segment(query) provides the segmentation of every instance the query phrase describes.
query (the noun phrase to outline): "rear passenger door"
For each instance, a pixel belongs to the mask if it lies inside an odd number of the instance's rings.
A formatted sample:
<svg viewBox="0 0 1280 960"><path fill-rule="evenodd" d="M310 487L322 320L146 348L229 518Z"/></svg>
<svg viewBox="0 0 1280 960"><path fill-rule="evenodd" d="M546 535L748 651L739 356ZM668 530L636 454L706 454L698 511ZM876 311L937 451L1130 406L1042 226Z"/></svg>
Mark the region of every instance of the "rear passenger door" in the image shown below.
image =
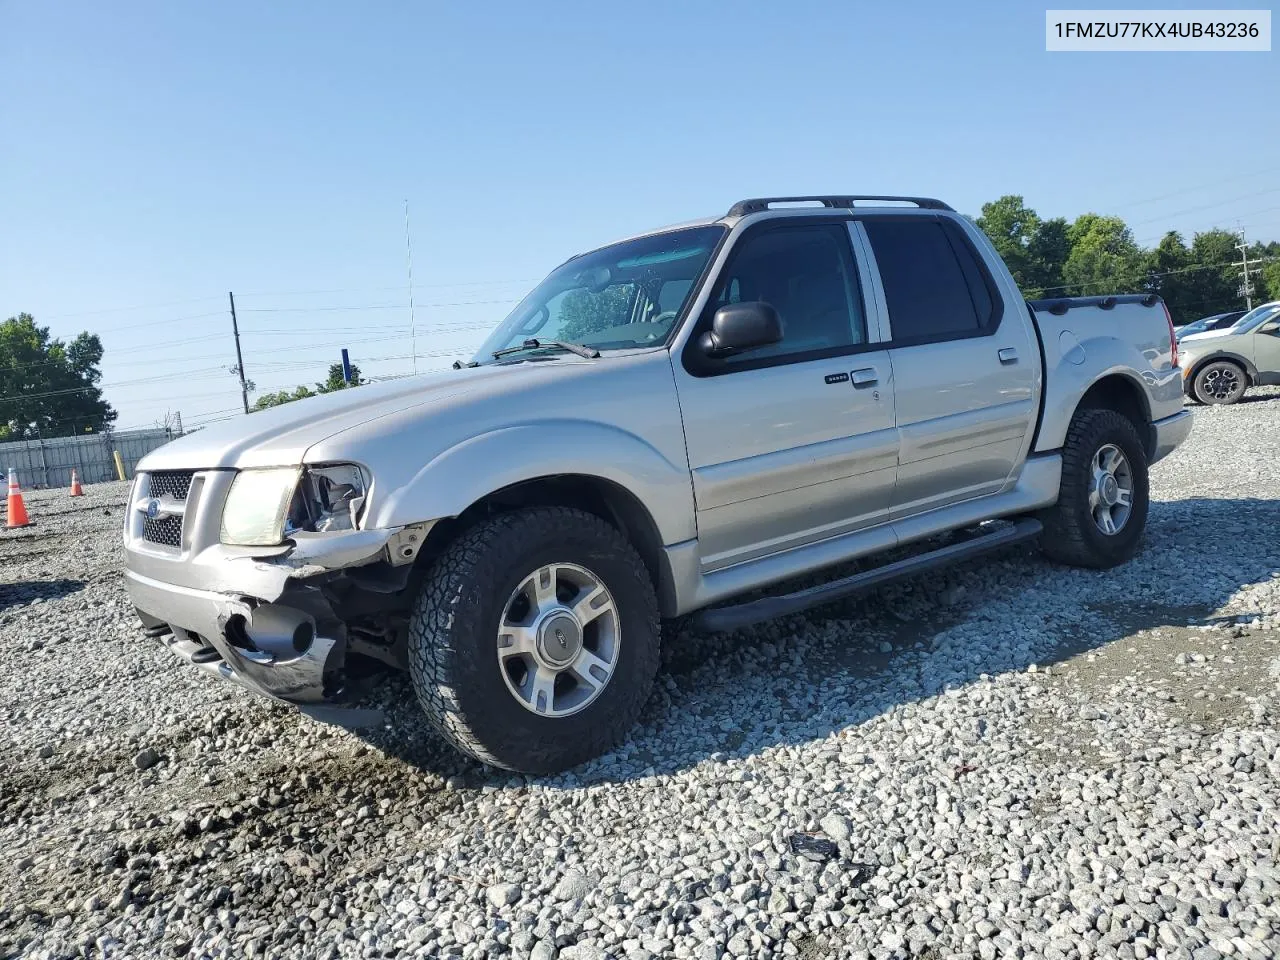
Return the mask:
<svg viewBox="0 0 1280 960"><path fill-rule="evenodd" d="M693 478L702 571L708 572L886 521L896 468L897 442L890 363L864 301L863 288L846 221L828 218L820 222L766 221L749 228L738 238L685 347L673 363ZM761 300L776 308L784 329L781 342L730 357L713 360L701 351L697 343L720 305Z"/></svg>
<svg viewBox="0 0 1280 960"><path fill-rule="evenodd" d="M886 308L899 440L899 468L890 511L894 519L1002 491L1017 465L1037 415L1035 386L1039 375L1039 347L1024 317L1009 315L998 285L962 227L950 220L932 215L868 216L860 220L874 258L878 287Z"/></svg>

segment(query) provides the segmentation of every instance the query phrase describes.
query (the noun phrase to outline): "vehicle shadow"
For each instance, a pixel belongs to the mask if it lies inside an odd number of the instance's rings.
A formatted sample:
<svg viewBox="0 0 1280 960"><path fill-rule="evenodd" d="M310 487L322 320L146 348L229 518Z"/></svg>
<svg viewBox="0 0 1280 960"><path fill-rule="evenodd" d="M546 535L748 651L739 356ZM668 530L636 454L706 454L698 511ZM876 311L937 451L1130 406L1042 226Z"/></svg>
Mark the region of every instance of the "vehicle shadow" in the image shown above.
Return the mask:
<svg viewBox="0 0 1280 960"><path fill-rule="evenodd" d="M83 589L86 585L86 581L66 579L15 582L13 583L0 583L0 611L13 606L25 605L37 600L44 601L58 598Z"/></svg>
<svg viewBox="0 0 1280 960"><path fill-rule="evenodd" d="M1050 665L1126 637L1143 628L1205 624L1243 587L1280 578L1280 549L1258 531L1280 529L1280 500L1196 498L1152 503L1145 545L1130 563L1107 572L1066 568L1046 563L1033 547L1018 547L878 590L862 597L724 635L702 636L682 633L669 638L653 693L630 737L614 752L557 777L536 778L543 785L568 788L680 772L705 761L743 758L765 751L813 742L866 722L895 708L997 675ZM387 727L364 736L371 745L410 764L478 786L508 784L513 776L460 758L430 730L417 706L406 677L386 675L371 688L364 707L375 701L387 716Z"/></svg>

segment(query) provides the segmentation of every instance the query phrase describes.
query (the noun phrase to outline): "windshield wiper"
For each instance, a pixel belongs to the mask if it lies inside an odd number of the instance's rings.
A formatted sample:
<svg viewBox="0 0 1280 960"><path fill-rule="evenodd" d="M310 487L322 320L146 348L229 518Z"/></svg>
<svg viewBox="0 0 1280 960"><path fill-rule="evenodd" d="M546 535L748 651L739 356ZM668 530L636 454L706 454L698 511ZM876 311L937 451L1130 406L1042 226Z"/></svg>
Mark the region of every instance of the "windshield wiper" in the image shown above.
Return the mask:
<svg viewBox="0 0 1280 960"><path fill-rule="evenodd" d="M555 340L542 340L534 338L524 340L522 344L494 351L492 355L495 359L523 351L552 347L559 348L585 358L592 359L599 358L602 354L597 350L577 343Z"/></svg>

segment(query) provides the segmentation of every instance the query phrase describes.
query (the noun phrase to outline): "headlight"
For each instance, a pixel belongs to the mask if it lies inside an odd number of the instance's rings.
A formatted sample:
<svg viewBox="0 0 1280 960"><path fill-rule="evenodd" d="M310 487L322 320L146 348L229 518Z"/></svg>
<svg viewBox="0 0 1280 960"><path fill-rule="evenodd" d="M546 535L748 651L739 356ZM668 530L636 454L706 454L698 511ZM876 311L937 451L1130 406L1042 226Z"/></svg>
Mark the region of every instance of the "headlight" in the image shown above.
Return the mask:
<svg viewBox="0 0 1280 960"><path fill-rule="evenodd" d="M285 534L297 531L332 532L357 529L365 501L367 486L363 470L354 464L334 464L306 468L288 515Z"/></svg>
<svg viewBox="0 0 1280 960"><path fill-rule="evenodd" d="M238 473L233 482L223 509L220 539L225 544L252 546L267 546L281 544L283 537L286 517L298 486L299 468L247 469Z"/></svg>
<svg viewBox="0 0 1280 960"><path fill-rule="evenodd" d="M366 496L367 484L362 468L352 464L335 464L315 467L246 470L237 474L224 506L220 539L224 544L250 546L279 545L286 537L298 532L336 532L357 529Z"/></svg>

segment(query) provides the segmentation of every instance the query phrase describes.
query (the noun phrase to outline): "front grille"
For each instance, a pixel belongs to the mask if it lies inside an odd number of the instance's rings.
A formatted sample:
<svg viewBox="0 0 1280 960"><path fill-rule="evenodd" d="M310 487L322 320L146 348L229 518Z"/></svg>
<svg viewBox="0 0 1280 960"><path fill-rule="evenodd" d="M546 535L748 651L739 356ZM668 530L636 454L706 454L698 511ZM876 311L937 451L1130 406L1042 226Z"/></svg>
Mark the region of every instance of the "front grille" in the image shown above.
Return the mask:
<svg viewBox="0 0 1280 960"><path fill-rule="evenodd" d="M164 517L164 518L144 520L143 537L148 542L175 547L179 547L181 542L182 517Z"/></svg>
<svg viewBox="0 0 1280 960"><path fill-rule="evenodd" d="M186 500L194 475L194 471L160 471L149 474L149 494L153 497L169 496L180 501Z"/></svg>
<svg viewBox="0 0 1280 960"><path fill-rule="evenodd" d="M158 471L148 475L149 497L168 497L182 502L186 502L195 471ZM183 521L183 516L170 516L153 519L145 518L143 526L143 539L148 542L173 547L180 547Z"/></svg>

